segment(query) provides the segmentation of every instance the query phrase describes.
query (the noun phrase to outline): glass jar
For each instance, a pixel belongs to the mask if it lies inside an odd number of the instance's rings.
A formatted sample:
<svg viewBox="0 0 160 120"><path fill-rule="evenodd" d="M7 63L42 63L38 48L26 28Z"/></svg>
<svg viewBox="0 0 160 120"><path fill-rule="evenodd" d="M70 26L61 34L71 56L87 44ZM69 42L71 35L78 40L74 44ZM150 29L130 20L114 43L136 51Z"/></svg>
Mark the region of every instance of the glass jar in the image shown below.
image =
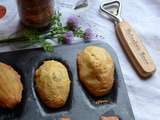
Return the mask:
<svg viewBox="0 0 160 120"><path fill-rule="evenodd" d="M53 0L17 0L18 10L21 21L24 25L37 28L46 27L49 25L51 17L54 15L54 9Z"/></svg>

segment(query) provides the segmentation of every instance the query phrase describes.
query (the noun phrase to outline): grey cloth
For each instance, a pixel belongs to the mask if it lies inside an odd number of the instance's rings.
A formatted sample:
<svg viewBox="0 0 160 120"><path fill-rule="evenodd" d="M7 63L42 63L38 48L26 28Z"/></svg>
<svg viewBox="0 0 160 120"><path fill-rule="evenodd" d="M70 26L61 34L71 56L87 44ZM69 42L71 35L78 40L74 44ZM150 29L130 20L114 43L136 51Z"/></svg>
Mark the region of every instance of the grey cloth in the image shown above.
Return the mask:
<svg viewBox="0 0 160 120"><path fill-rule="evenodd" d="M156 73L150 78L146 80L141 79L136 73L126 56L119 43L115 33L114 24L110 21L100 16L98 11L101 0L89 0L89 6L83 10L79 10L75 11L74 6L77 0L57 0L56 9L60 10L63 14L63 18L64 22L68 16L72 14L76 14L80 18L81 23L84 28L91 27L97 35L95 39L106 42L112 46L116 52L118 56L127 88L130 100L136 120L156 120L160 119L160 61L160 29L159 31L160 25L160 0L121 0L122 6L122 15L124 19L128 21L139 34L142 40L150 54L155 62L157 69ZM12 25L10 23L6 24L2 24L0 20L0 37L3 33L7 35L7 30L11 30L15 26L19 23ZM0 44L0 51L12 50L16 50L17 48L15 44L7 44L7 46ZM16 12L13 21L18 19ZM10 4L14 4L13 0L9 0ZM0 3L4 1L6 0L0 0Z"/></svg>

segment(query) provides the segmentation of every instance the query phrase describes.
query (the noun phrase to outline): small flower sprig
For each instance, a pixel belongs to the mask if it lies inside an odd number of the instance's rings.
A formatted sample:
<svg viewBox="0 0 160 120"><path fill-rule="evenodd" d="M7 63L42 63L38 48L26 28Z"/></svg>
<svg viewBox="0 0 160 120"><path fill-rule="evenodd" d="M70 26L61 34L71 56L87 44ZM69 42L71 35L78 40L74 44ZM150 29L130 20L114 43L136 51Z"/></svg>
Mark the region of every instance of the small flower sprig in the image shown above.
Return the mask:
<svg viewBox="0 0 160 120"><path fill-rule="evenodd" d="M92 30L89 28L87 28L84 32L80 26L80 24L77 17L75 16L70 16L67 21L66 25L63 25L61 21L61 16L63 15L59 12L56 12L54 16L51 19L51 26L49 32L45 35L41 35L39 31L34 29L30 30L26 30L24 34L26 39L30 41L29 42L28 45L32 45L37 44L41 45L44 49L45 51L49 52L53 51L53 46L49 41L48 43L47 39L52 38L56 38L58 41L58 43L65 44L72 44L74 37L84 38L82 39L87 42L91 40L93 36Z"/></svg>

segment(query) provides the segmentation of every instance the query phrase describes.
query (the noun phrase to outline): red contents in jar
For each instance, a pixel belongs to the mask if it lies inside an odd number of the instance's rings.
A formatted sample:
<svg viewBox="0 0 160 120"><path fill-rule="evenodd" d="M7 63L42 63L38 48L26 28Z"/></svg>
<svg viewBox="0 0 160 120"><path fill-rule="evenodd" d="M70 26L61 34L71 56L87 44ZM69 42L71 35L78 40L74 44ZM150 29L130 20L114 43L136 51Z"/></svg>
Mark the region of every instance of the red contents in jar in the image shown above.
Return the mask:
<svg viewBox="0 0 160 120"><path fill-rule="evenodd" d="M23 23L28 26L35 27L43 27L47 26L50 22L50 20L54 13L53 10L53 0L17 0L18 7L19 11L19 13L22 23Z"/></svg>
<svg viewBox="0 0 160 120"><path fill-rule="evenodd" d="M0 19L4 17L6 13L6 8L4 6L0 5Z"/></svg>

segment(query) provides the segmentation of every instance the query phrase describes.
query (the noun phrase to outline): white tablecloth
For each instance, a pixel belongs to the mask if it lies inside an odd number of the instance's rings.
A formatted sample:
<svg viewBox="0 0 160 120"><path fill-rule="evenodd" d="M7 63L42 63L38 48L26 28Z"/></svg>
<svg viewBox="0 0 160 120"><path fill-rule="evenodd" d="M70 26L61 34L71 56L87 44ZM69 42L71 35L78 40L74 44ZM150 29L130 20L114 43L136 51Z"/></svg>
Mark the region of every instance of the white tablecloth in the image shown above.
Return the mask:
<svg viewBox="0 0 160 120"><path fill-rule="evenodd" d="M146 80L142 80L137 74L129 62L126 56L121 47L115 34L114 24L110 21L104 18L99 15L98 10L101 0L90 0L88 9L80 11L76 11L76 12L72 9L75 2L75 0L56 0L57 7L63 14L63 20L65 21L67 17L72 14L77 14L80 18L81 24L85 27L91 27L98 36L96 39L103 41L111 45L114 49L118 55L124 78L127 88L130 100L136 120L160 120L160 29L160 0L121 0L122 6L122 14L123 18L129 22L139 34L143 41L150 54L154 60L157 67L156 73L150 78ZM5 44L8 46L0 45L0 50L2 51L11 50L15 50L17 45L13 44ZM0 30L2 33L2 28L0 25ZM0 0L1 3L4 0ZM6 25L5 27L10 27Z"/></svg>

